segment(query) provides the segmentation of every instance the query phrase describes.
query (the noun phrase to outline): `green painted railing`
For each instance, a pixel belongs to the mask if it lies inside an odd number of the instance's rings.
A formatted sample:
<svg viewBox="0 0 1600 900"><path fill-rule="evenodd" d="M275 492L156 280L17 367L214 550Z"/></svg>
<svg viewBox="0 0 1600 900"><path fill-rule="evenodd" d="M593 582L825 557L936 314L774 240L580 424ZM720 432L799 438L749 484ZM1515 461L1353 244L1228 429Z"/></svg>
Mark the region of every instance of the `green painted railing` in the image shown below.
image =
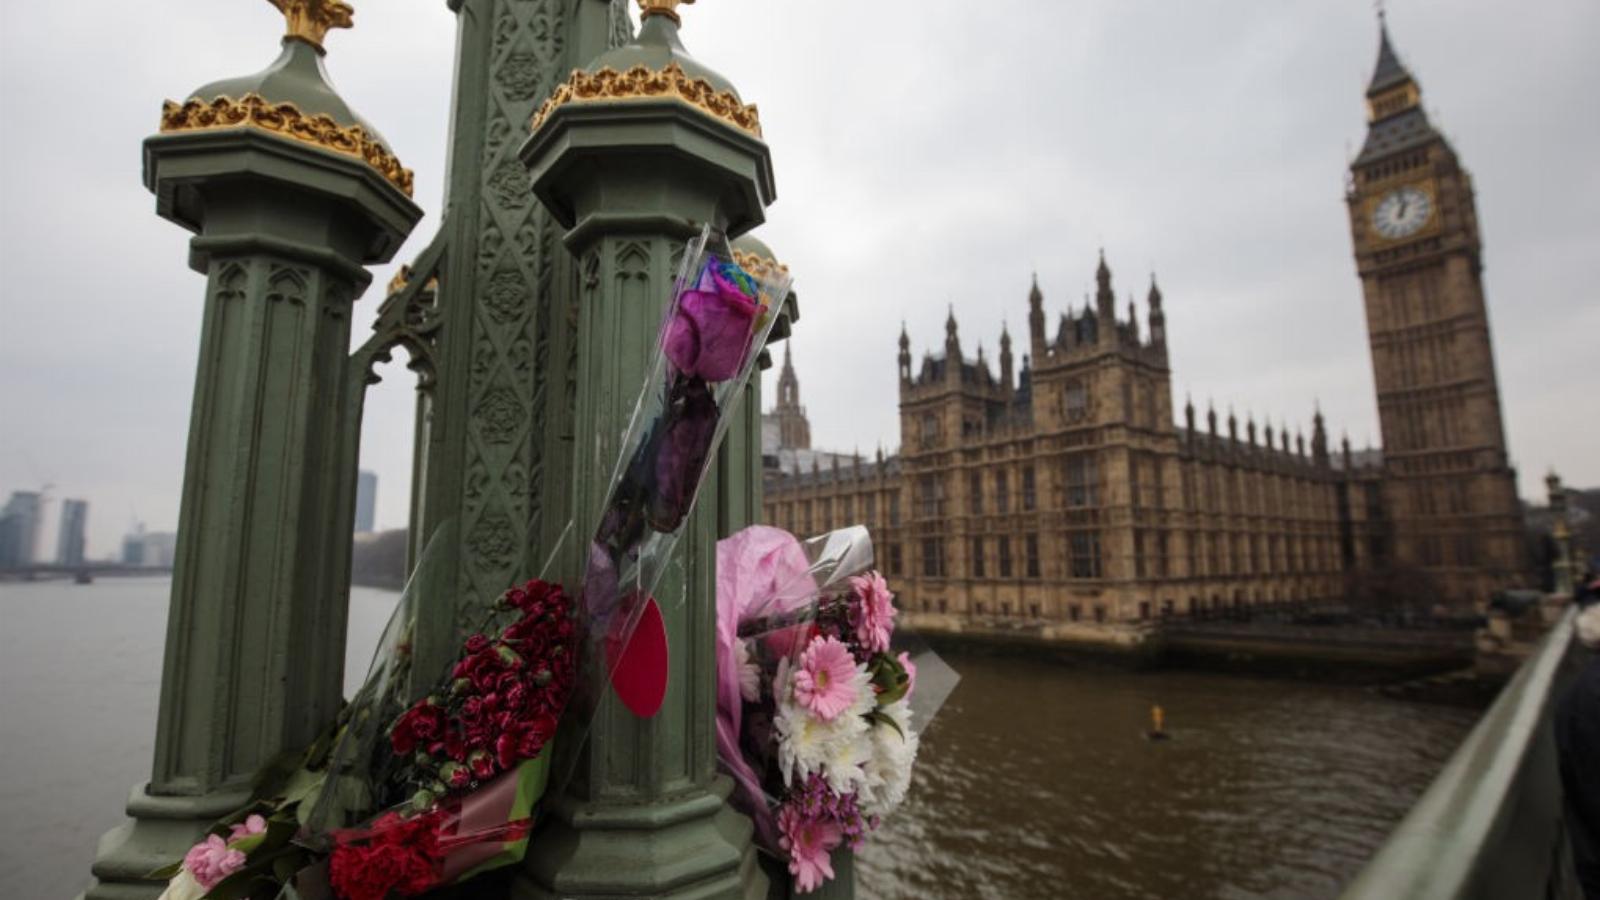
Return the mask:
<svg viewBox="0 0 1600 900"><path fill-rule="evenodd" d="M1416 805L1342 896L1347 900L1514 898L1579 898L1562 807L1562 795L1551 719L1560 695L1577 670L1581 650L1573 639L1575 611L1568 610L1513 678Z"/></svg>

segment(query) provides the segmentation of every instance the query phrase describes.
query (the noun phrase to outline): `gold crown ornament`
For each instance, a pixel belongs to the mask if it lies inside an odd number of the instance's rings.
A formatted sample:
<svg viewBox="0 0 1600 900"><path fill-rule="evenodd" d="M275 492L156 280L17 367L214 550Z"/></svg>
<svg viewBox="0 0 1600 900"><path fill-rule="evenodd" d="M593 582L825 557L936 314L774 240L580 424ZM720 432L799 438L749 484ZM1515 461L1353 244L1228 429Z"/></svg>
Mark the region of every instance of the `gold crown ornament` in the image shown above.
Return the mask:
<svg viewBox="0 0 1600 900"><path fill-rule="evenodd" d="M656 15L660 15L670 19L674 22L681 25L681 19L675 9L681 4L692 4L695 0L638 0L641 11L641 20Z"/></svg>
<svg viewBox="0 0 1600 900"><path fill-rule="evenodd" d="M340 0L268 0L284 14L287 27L286 36L304 40L319 50L323 49L323 40L329 30L336 28L349 28L353 26L353 6Z"/></svg>

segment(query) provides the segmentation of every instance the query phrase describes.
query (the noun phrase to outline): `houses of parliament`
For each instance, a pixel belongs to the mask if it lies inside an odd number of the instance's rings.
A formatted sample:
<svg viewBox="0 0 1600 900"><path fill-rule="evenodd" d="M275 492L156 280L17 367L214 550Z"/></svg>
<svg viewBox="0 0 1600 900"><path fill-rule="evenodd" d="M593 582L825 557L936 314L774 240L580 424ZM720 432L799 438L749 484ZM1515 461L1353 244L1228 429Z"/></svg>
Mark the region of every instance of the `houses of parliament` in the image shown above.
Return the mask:
<svg viewBox="0 0 1600 900"><path fill-rule="evenodd" d="M1432 595L1418 601L1468 606L1524 579L1522 516L1506 446L1481 275L1481 246L1470 175L1422 109L1419 86L1381 29L1378 61L1366 95L1371 125L1351 168L1346 199L1364 301L1383 443L1382 451L1332 446L1320 410L1308 437L1185 404L1175 414L1161 289L1151 281L1142 323L1131 306L1119 317L1110 266L1098 260L1094 306L1050 319L1037 280L1029 291L1026 344L1020 349L1002 332L997 373L983 357L967 358L952 311L942 351L915 359L904 329L899 340L900 451L869 460L812 450L797 374L786 352L775 409L764 417L766 521L804 535L861 522L872 530L878 561L909 610L965 617L1050 621L1122 622L1256 606L1341 599L1359 573L1417 572Z"/></svg>

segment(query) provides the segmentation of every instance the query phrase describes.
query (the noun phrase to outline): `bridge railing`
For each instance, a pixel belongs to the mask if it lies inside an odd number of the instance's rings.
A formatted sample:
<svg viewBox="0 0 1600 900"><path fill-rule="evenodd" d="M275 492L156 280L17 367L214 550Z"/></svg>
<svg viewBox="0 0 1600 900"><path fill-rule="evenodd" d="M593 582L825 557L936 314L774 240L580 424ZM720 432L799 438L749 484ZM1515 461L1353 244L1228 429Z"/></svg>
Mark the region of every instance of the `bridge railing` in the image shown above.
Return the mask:
<svg viewBox="0 0 1600 900"><path fill-rule="evenodd" d="M1342 895L1345 900L1396 900L1400 898L1579 898L1564 818L1552 719L1557 700L1577 670L1582 652L1573 638L1575 610L1568 610L1512 679L1408 815Z"/></svg>

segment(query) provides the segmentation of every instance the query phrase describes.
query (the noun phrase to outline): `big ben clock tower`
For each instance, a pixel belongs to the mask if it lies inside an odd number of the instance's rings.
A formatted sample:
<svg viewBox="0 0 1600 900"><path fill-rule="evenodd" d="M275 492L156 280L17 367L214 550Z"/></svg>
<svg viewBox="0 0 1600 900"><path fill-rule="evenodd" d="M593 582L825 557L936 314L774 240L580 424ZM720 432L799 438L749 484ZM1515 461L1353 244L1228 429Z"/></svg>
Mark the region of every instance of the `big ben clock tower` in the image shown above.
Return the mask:
<svg viewBox="0 0 1600 900"><path fill-rule="evenodd" d="M1431 126L1420 103L1420 86L1398 59L1382 20L1379 56L1367 96L1371 124L1363 147L1353 163L1347 196L1357 268L1362 283L1384 449L1386 505L1393 525L1395 560L1427 570L1438 583L1447 602L1484 602L1493 589L1519 584L1524 575L1522 526L1514 472L1509 465L1483 289L1481 248L1471 179L1448 142Z"/></svg>

